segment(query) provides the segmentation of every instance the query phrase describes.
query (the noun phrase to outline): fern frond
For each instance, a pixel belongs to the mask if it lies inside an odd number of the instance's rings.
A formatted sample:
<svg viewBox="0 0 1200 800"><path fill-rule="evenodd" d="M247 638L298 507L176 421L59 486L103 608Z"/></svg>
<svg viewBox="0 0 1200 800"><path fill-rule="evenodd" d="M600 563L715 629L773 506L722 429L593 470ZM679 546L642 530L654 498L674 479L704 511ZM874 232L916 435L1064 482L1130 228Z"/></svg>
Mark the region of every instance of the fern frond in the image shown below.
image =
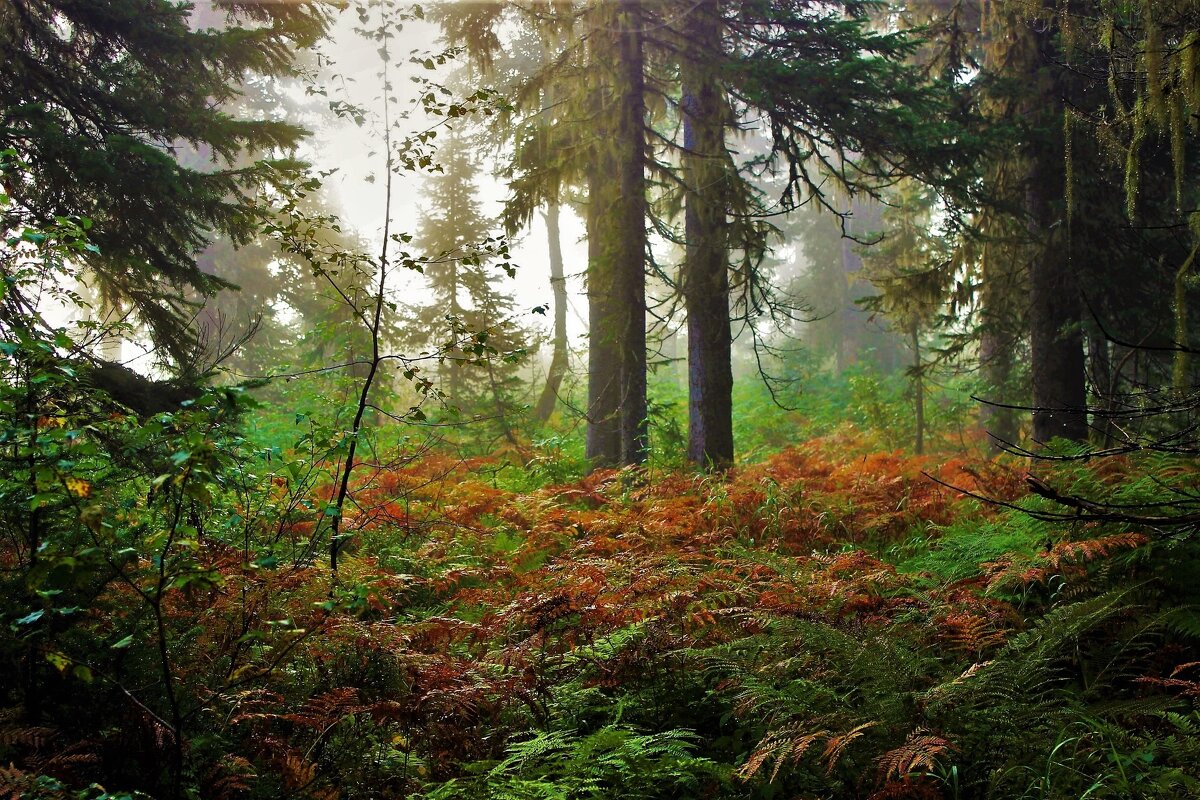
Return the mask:
<svg viewBox="0 0 1200 800"><path fill-rule="evenodd" d="M945 738L918 729L910 735L904 744L878 757L876 762L881 782L903 778L915 773L925 773L933 771L939 757L957 748Z"/></svg>
<svg viewBox="0 0 1200 800"><path fill-rule="evenodd" d="M862 736L865 731L880 724L875 721L869 721L856 726L845 732L829 739L822 754L822 759L827 763L826 775L831 775L840 757L848 745Z"/></svg>
<svg viewBox="0 0 1200 800"><path fill-rule="evenodd" d="M810 748L817 742L832 737L828 730L806 731L801 725L793 725L769 734L763 739L751 754L746 763L736 773L744 780L750 780L768 760L774 760L774 765L767 782L774 782L786 761L799 762Z"/></svg>
<svg viewBox="0 0 1200 800"><path fill-rule="evenodd" d="M58 732L53 727L10 725L0 728L0 746L20 746L38 750L43 749L53 742L58 736Z"/></svg>

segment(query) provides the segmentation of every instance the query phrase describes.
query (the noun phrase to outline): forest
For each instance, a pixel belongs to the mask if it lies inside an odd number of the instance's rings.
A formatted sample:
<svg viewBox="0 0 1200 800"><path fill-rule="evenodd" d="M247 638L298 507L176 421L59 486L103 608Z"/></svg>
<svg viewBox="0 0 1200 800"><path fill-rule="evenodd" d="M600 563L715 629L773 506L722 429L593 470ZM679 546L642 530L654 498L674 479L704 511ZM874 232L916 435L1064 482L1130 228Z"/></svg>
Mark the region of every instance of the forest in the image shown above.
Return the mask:
<svg viewBox="0 0 1200 800"><path fill-rule="evenodd" d="M1072 800L1200 798L1200 358L1200 96L1200 0L494 0L413 5L399 0L0 0L0 800L455 800Z"/></svg>

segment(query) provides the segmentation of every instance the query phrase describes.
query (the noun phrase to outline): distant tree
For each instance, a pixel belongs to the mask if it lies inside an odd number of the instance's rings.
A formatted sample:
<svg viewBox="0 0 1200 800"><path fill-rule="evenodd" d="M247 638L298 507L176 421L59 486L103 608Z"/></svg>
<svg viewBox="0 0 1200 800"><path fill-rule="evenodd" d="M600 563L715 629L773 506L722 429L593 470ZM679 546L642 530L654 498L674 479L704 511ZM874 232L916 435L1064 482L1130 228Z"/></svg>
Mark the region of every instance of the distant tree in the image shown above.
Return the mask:
<svg viewBox="0 0 1200 800"><path fill-rule="evenodd" d="M955 280L955 261L950 257L950 243L930 229L935 197L915 181L903 181L890 195L889 202L882 215L882 241L864 250L863 264L866 277L881 293L865 302L868 307L884 314L907 338L912 360L908 372L912 390L915 425L914 449L918 455L924 452L925 426L925 371L927 367L922 354L922 340L935 327L939 313L945 306L949 288Z"/></svg>
<svg viewBox="0 0 1200 800"><path fill-rule="evenodd" d="M645 272L654 267L646 233L647 225L664 230L665 212L647 203L647 194L680 188L686 264L680 283L691 315L693 459L718 466L732 463L730 340L730 308L740 303L747 318L761 313L766 298L753 265L764 249L764 227L744 224L763 211L737 170L725 140L728 133L760 114L770 131L770 153L750 166L782 172L784 208L810 198L837 212L827 186L870 194L899 174L918 174L943 186L956 167L970 163L972 145L954 119L952 82L932 82L904 61L921 43L913 34L872 32L866 6L786 2L714 2L684 5L629 2L537 5L527 11L572 34L559 52L524 86L543 88L553 75L567 89L557 98L553 142L514 172L510 217L519 223L570 180L586 183L588 199L589 357L588 454L598 464L638 463L645 456ZM496 52L503 10L470 8L456 15L450 38L484 54ZM683 121L685 142L674 141L655 124L672 119ZM525 89L525 110L542 114L541 96Z"/></svg>
<svg viewBox="0 0 1200 800"><path fill-rule="evenodd" d="M306 266L298 264L267 237L257 236L238 247L227 235L217 233L196 259L201 271L233 285L209 294L192 293L191 299L198 305L190 321L196 338L195 359L197 372L220 359L221 366L236 374L260 375L285 362L295 362L296 347L304 332L318 329L331 304L317 302L324 294ZM295 76L279 76L269 79L250 73L236 84L236 93L221 110L237 119L283 119L307 127L316 127L330 110L310 77L319 70L316 51L300 50L295 53ZM189 23L194 30L221 29L240 24L226 4L198 4L190 8ZM176 146L176 157L186 168L207 171L212 157L209 147ZM246 168L272 153L246 150L229 167ZM307 200L313 214L332 205L328 193L312 193ZM360 244L347 242L347 248Z"/></svg>
<svg viewBox="0 0 1200 800"><path fill-rule="evenodd" d="M766 212L732 165L725 131L750 125L757 117L768 128L771 142L766 154L747 165L783 175L780 203L785 211L805 202L814 202L850 222L898 176L917 176L953 196L965 196L977 143L964 123L952 76L938 81L910 59L924 41L913 31L875 31L870 16L871 5L791 2L712 2L691 4L668 23L681 32L678 53L683 77L684 159L686 188L688 254L682 279L688 299L689 333L696 327L696 340L689 348L692 439L688 454L698 463L729 464L732 456L728 319L717 321L730 306L727 286L739 286L748 315L760 313L767 294L755 281L760 276L751 266L765 251L763 231L744 224L747 217ZM740 276L732 282L725 273L734 251L740 251ZM852 209L838 208L837 196L852 196ZM734 222L742 222L741 236L723 233ZM843 269L857 264L857 256L843 257Z"/></svg>
<svg viewBox="0 0 1200 800"><path fill-rule="evenodd" d="M569 370L569 344L567 336L568 295L561 233L562 210L582 184L581 160L571 165L568 151L580 151L579 130L561 124L573 99L566 68L560 61L567 49L574 20L565 4L552 1L524 6L498 2L486 4L445 4L430 14L441 25L448 44L467 47L469 68L458 73L459 82L475 80L494 82L503 94L514 102L516 113L494 116L485 123L492 151L499 159L498 173L512 180L518 201L507 204L503 216L505 230L512 236L528 225L539 208L545 226L552 313L552 352L543 387L533 410L538 421L548 421L558 404L560 388ZM500 48L499 27L503 23L504 46ZM531 173L538 176L532 181L523 179Z"/></svg>
<svg viewBox="0 0 1200 800"><path fill-rule="evenodd" d="M449 136L437 151L441 171L426 178L424 195L427 200L412 243L424 255L422 265L431 301L415 309L400 335L412 345L442 353L441 388L450 406L470 414L495 418L502 432L511 438L515 371L526 343L526 334L516 322L512 298L496 288L499 267L479 255L479 244L493 240L494 221L484 216L478 195L477 176L479 164L467 139L456 133Z"/></svg>

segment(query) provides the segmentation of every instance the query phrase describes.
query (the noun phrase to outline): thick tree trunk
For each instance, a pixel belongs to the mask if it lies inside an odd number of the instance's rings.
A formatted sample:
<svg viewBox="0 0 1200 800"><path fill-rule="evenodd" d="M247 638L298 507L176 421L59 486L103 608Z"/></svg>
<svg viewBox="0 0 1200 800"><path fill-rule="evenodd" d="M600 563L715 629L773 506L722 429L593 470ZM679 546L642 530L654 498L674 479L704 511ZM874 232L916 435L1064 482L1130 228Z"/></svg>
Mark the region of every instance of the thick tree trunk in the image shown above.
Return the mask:
<svg viewBox="0 0 1200 800"><path fill-rule="evenodd" d="M1030 144L1026 207L1030 233L1035 245L1029 273L1031 367L1034 441L1045 442L1057 437L1085 443L1088 437L1085 361L1081 329L1081 307L1079 289L1070 260L1061 200L1064 195L1064 157L1061 137L1064 87L1052 77L1055 27L1039 26L1033 33L1036 45L1032 50L1030 115L1035 119L1041 135Z"/></svg>
<svg viewBox="0 0 1200 800"><path fill-rule="evenodd" d="M1031 301L1030 305L1031 371L1033 395L1033 439L1045 443L1056 436L1084 443L1088 438L1084 350L1078 324L1080 320L1078 293L1067 259L1052 247L1045 249L1030 267Z"/></svg>
<svg viewBox="0 0 1200 800"><path fill-rule="evenodd" d="M647 250L645 184L645 113L641 5L635 0L622 0L599 11L601 24L592 30L597 43L597 66L612 64L610 94L601 105L601 117L614 120L610 130L599 132L589 174L588 236L589 240L589 388L587 454L596 466L640 464L648 454L645 258Z"/></svg>
<svg viewBox="0 0 1200 800"><path fill-rule="evenodd" d="M548 202L544 215L547 231L550 266L550 279L553 295L554 327L552 356L545 385L536 407L536 417L545 423L554 411L561 385L568 367L567 310L567 295L560 232L560 207L557 201Z"/></svg>
<svg viewBox="0 0 1200 800"><path fill-rule="evenodd" d="M615 265L609 247L611 236L604 225L610 204L615 200L610 171L605 168L611 161L601 157L591 168L588 178L588 209L586 222L588 245L587 291L589 315L588 388L586 456L597 467L615 466L621 462L620 434L621 372L620 368L619 323L614 277Z"/></svg>
<svg viewBox="0 0 1200 800"><path fill-rule="evenodd" d="M1015 338L1010 328L1008 294L1013 292L1011 270L1003 271L990 261L985 259L981 304L983 327L980 343L980 362L988 392L984 399L999 404L1015 405L1018 398L1011 393ZM1004 445L1016 445L1018 436L1018 419L1016 410L984 402L980 411L980 425L989 435L990 448L994 454L1002 451Z"/></svg>
<svg viewBox="0 0 1200 800"><path fill-rule="evenodd" d="M645 274L645 260L647 251L645 185L645 102L641 4L635 0L623 0L618 8L617 34L619 106L615 141L620 197L617 207L612 210L615 220L616 292L621 318L621 464L639 464L645 460L649 450L648 428Z"/></svg>
<svg viewBox="0 0 1200 800"><path fill-rule="evenodd" d="M710 64L692 63L685 65L683 104L686 256L682 275L688 326L689 426L688 459L706 468L725 469L733 464L731 333L729 302L728 258L725 232L724 139L725 103ZM689 14L686 29L696 52L714 52L720 49L720 26L714 2L696 4Z"/></svg>

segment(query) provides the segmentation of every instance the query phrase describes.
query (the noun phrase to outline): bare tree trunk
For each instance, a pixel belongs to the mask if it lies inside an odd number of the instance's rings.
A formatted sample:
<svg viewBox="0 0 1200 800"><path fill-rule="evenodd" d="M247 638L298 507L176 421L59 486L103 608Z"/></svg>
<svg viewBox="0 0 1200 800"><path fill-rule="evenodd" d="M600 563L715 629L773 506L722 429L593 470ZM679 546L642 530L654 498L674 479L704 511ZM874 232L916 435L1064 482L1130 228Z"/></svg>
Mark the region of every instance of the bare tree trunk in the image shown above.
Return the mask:
<svg viewBox="0 0 1200 800"><path fill-rule="evenodd" d="M1031 367L1034 441L1043 442L1059 437L1078 442L1088 441L1086 369L1081 329L1081 306L1079 289L1070 259L1063 214L1056 206L1064 195L1064 161L1062 140L1063 86L1052 75L1055 25L1035 23L1035 47L1030 50L1029 79L1034 88L1030 100L1030 114L1037 122L1042 134L1030 144L1026 207L1030 233L1035 245L1029 273Z"/></svg>
<svg viewBox="0 0 1200 800"><path fill-rule="evenodd" d="M610 203L615 200L610 173L605 169L608 159L599 159L589 173L587 226L588 252L587 292L589 313L588 390L586 456L597 467L613 466L620 463L620 404L621 400L620 355L614 279L615 266L608 247L610 235L603 224Z"/></svg>
<svg viewBox="0 0 1200 800"><path fill-rule="evenodd" d="M915 455L924 455L925 419L924 394L922 364L918 325L914 323L910 329L910 337L913 356L913 380L915 423Z"/></svg>
<svg viewBox="0 0 1200 800"><path fill-rule="evenodd" d="M600 98L602 117L614 120L611 129L599 132L589 171L588 237L589 241L588 295L589 299L589 385L587 454L596 466L637 464L644 461L648 452L645 260L647 247L645 189L645 112L641 9L639 0L623 0L597 8L598 24L592 28L596 69L611 66L609 94Z"/></svg>
<svg viewBox="0 0 1200 800"><path fill-rule="evenodd" d="M545 385L536 407L536 417L543 422L547 421L553 413L561 386L568 367L567 310L567 295L560 232L560 205L556 200L548 203L543 216L546 224L550 266L550 279L553 295L554 324L553 351Z"/></svg>
<svg viewBox="0 0 1200 800"><path fill-rule="evenodd" d="M645 262L647 250L645 184L645 98L641 3L637 0L621 0L617 18L618 87L622 90L615 143L621 200L614 212L617 222L617 297L622 318L621 357L621 464L639 464L645 460L649 451L648 427L645 274Z"/></svg>
<svg viewBox="0 0 1200 800"><path fill-rule="evenodd" d="M705 468L724 469L733 464L731 332L729 308L728 254L725 239L725 150L724 146L725 102L709 65L693 62L685 65L683 104L684 124L685 239L686 243L683 283L688 325L689 427L688 459ZM716 4L709 0L692 7L686 24L687 36L699 53L719 51L721 36Z"/></svg>
<svg viewBox="0 0 1200 800"><path fill-rule="evenodd" d="M861 329L858 310L854 307L850 289L862 268L862 257L855 251L856 243L851 238L842 237L840 250L842 269L844 280L844 294L845 300L837 311L838 327L838 336L835 365L837 374L842 374L857 363L861 344ZM852 229L854 224L852 219L847 225Z"/></svg>
<svg viewBox="0 0 1200 800"><path fill-rule="evenodd" d="M1190 361L1191 354L1190 349L1188 317L1187 280L1200 248L1200 242L1191 251L1187 258L1176 272L1174 283L1174 343L1179 348L1174 355L1172 373L1172 385L1175 392L1182 394L1191 388Z"/></svg>
<svg viewBox="0 0 1200 800"><path fill-rule="evenodd" d="M1088 329L1087 340L1088 357L1090 362L1090 378L1097 408L1101 410L1112 410L1114 401L1112 391L1114 383L1110 342L1095 326ZM1099 447L1107 447L1111 445L1113 435L1112 420L1106 416L1097 416L1093 424L1092 439Z"/></svg>
<svg viewBox="0 0 1200 800"><path fill-rule="evenodd" d="M451 351L448 363L448 375L447 398L450 405L458 407L462 393L463 352L460 347L456 346ZM459 281L458 272L459 262L455 259L450 259L450 315L454 318L456 326L461 323L462 311L459 301Z"/></svg>
<svg viewBox="0 0 1200 800"><path fill-rule="evenodd" d="M990 435L990 448L993 453L1002 452L1004 444L1016 444L1018 436L1018 420L1016 408L1006 408L1002 404L1016 405L1019 398L1012 395L1015 337L1010 317L1011 297L1016 291L1014 270L1010 264L997 264L998 259L984 257L981 302L982 328L979 354L981 367L987 386L988 395L982 399L996 403L996 406L983 402L980 412L980 425Z"/></svg>

